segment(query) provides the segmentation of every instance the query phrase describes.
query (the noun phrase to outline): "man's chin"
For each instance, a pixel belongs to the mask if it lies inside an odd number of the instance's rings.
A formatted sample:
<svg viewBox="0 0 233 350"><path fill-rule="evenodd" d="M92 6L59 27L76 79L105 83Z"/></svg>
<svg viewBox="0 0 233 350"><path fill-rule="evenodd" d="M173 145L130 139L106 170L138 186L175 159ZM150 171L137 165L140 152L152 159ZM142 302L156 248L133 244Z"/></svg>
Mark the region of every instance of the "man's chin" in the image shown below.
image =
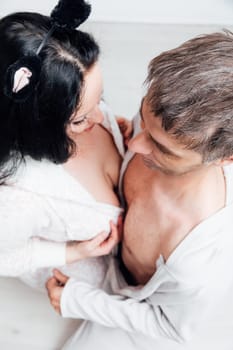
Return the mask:
<svg viewBox="0 0 233 350"><path fill-rule="evenodd" d="M153 171L158 171L165 175L175 176L176 175L180 175L170 170L163 168L160 166L154 163L155 162L143 156L142 157L143 161L146 167Z"/></svg>
<svg viewBox="0 0 233 350"><path fill-rule="evenodd" d="M152 170L157 170L161 171L163 170L160 166L156 165L153 161L143 156L142 157L143 161L146 167L147 167Z"/></svg>

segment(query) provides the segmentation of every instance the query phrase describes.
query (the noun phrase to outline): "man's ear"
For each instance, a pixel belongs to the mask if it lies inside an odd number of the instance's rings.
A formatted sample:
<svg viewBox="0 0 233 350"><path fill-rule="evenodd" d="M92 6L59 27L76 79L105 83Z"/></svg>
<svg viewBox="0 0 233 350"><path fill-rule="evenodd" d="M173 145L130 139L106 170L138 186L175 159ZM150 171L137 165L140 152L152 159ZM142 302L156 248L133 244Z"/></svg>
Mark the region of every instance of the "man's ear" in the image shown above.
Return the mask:
<svg viewBox="0 0 233 350"><path fill-rule="evenodd" d="M221 159L214 161L215 165L219 166L223 166L231 164L233 164L233 155L230 156L226 158L222 159Z"/></svg>

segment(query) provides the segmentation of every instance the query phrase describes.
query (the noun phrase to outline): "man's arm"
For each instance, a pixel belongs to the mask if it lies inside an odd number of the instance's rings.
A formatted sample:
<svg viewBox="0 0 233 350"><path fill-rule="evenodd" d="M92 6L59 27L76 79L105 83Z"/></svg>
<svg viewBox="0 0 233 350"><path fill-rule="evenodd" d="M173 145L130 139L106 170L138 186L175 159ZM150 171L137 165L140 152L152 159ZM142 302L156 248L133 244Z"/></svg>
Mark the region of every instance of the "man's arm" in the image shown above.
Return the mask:
<svg viewBox="0 0 233 350"><path fill-rule="evenodd" d="M136 332L155 338L169 338L179 342L183 341L182 336L170 322L168 318L163 313L162 308L158 307L159 306L154 307L145 300L143 301L139 301L132 298L123 297L119 295L109 295L102 290L96 288L84 282L79 282L73 279L70 279L63 290L60 307L62 316L68 318L76 318L89 320L98 323L107 327L118 328L122 329L128 332Z"/></svg>
<svg viewBox="0 0 233 350"><path fill-rule="evenodd" d="M155 338L165 338L180 342L187 340L194 333L199 322L204 313L206 301L205 298L199 298L197 291L192 288L181 290L173 290L173 286L170 292L162 291L155 291L150 297L145 300L140 301L135 299L118 295L110 295L100 289L94 287L87 283L79 281L73 279L69 279L59 271L55 269L54 276L47 283L47 288L51 303L55 309L65 317L83 319L98 323L107 327L118 328L122 329L128 332L134 332L143 334Z"/></svg>

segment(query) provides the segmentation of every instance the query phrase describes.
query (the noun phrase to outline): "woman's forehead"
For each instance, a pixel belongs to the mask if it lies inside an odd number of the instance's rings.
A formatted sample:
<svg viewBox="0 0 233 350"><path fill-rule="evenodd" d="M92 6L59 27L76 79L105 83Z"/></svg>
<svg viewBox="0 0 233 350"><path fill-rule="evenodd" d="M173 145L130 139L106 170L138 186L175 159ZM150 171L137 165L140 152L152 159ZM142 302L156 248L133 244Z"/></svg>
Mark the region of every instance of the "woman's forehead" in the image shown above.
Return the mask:
<svg viewBox="0 0 233 350"><path fill-rule="evenodd" d="M99 102L102 92L103 88L103 84L102 75L99 64L96 63L87 73L85 76L84 81L84 85L81 99L81 103L80 107L78 111L78 114L84 114L88 112L90 110Z"/></svg>

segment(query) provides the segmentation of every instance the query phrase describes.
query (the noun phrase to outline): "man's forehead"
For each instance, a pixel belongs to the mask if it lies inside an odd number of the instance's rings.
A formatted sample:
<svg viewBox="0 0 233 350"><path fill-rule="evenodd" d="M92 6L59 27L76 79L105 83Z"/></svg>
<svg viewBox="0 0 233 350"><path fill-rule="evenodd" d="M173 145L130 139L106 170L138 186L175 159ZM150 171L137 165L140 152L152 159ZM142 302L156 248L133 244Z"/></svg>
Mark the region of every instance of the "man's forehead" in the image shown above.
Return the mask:
<svg viewBox="0 0 233 350"><path fill-rule="evenodd" d="M154 114L150 107L147 96L144 96L141 102L140 112L141 118L144 122L146 118L147 129L151 139L156 146L158 148L164 153L168 154L175 158L180 158L184 150L187 148L179 142L176 137L170 133L164 130L162 126L162 118ZM166 142L164 144L164 137L166 138ZM159 130L159 135L158 133Z"/></svg>
<svg viewBox="0 0 233 350"><path fill-rule="evenodd" d="M143 112L146 112L146 114L154 115L152 116L157 118L154 119L161 121L161 118L157 117L152 111L150 107L149 100L148 101L148 97L147 95L142 98L140 108L140 112L142 120L144 120Z"/></svg>

